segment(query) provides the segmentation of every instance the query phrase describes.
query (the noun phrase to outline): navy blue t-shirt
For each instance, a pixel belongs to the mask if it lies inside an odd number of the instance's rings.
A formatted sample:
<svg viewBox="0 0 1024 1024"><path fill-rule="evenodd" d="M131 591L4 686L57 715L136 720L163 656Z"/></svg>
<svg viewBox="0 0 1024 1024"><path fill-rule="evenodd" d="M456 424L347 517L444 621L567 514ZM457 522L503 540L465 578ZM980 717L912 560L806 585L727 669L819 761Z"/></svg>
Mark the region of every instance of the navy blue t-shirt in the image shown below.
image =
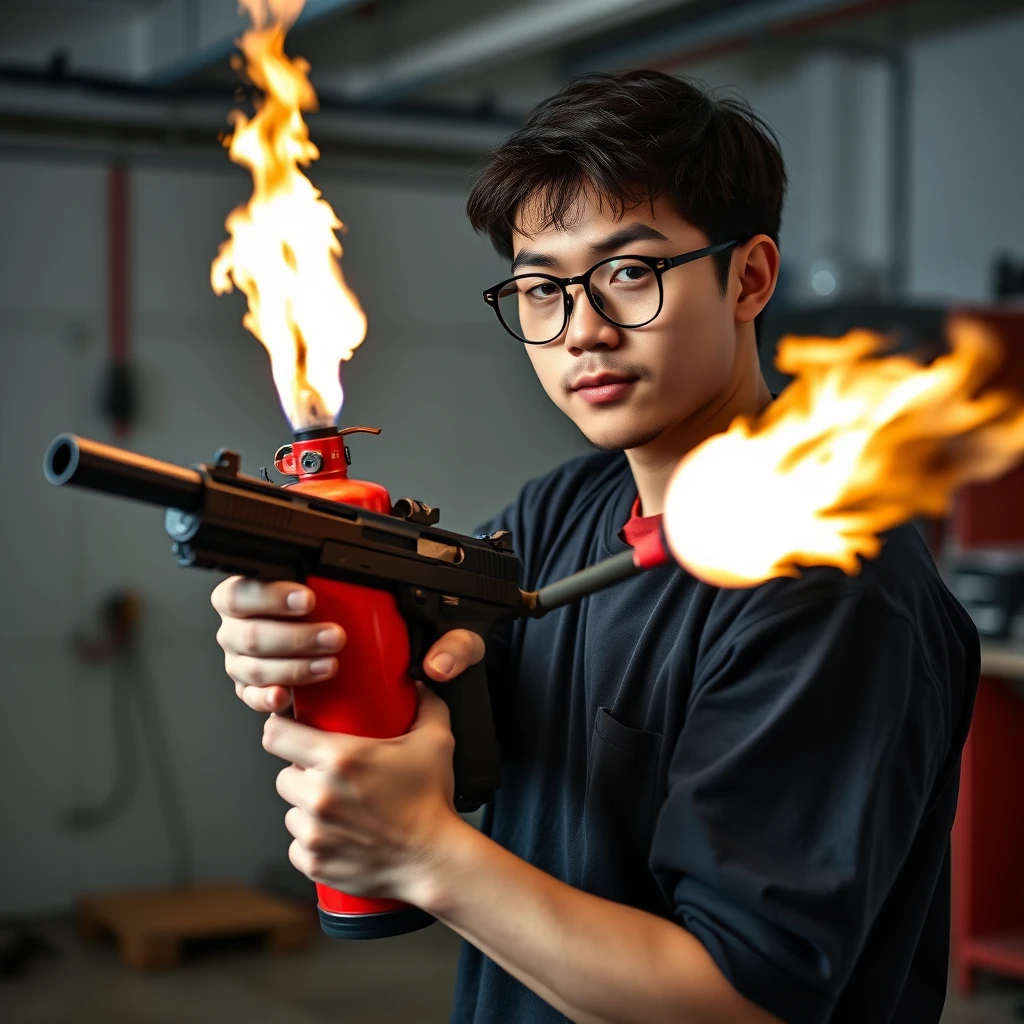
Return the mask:
<svg viewBox="0 0 1024 1024"><path fill-rule="evenodd" d="M674 920L699 939L738 992L790 1024L931 1024L939 1020L946 988L949 932L949 840L957 796L960 752L967 733L980 669L976 628L943 584L918 533L908 525L888 533L882 553L855 578L823 566L744 590L715 589L674 566L660 567L537 620L516 622L489 642L488 663L502 749L502 786L484 816L483 830L502 846L570 886ZM624 454L599 454L581 458L526 486L517 502L483 530L510 529L522 564L522 585L534 589L627 548L620 535L637 492ZM461 956L452 1020L457 1024L553 1024L567 1019L468 943Z"/></svg>

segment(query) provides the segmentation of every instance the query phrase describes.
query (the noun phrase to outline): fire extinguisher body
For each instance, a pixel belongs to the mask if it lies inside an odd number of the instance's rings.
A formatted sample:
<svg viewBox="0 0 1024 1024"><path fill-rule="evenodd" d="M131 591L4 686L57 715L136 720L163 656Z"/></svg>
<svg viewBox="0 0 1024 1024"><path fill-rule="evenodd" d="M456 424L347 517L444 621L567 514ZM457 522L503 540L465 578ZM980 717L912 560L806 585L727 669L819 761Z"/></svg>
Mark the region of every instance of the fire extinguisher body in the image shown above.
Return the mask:
<svg viewBox="0 0 1024 1024"><path fill-rule="evenodd" d="M407 627L392 593L324 578L310 577L305 581L317 598L311 619L335 622L344 629L348 640L338 657L338 673L324 682L293 688L293 705L296 720L322 730L376 738L390 738L407 733L415 718L418 704L416 688L408 673L410 649ZM282 471L299 468L299 481L289 486L305 494L363 507L375 512L390 514L391 502L387 490L376 483L349 479L343 440L336 434L295 443L284 460L275 460ZM417 930L435 922L433 916L399 901L355 897L317 883L318 907L322 929L333 937L359 939L385 937ZM300 467L318 465L324 467L307 476ZM316 460L305 454L315 450Z"/></svg>

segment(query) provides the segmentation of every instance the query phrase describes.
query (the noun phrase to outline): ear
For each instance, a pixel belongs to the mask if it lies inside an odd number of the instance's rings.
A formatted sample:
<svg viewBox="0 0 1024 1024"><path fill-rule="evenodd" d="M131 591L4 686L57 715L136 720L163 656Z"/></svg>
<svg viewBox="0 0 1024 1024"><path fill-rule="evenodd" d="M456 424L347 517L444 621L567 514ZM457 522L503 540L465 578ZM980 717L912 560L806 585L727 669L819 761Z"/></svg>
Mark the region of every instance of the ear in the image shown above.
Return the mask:
<svg viewBox="0 0 1024 1024"><path fill-rule="evenodd" d="M759 234L737 247L731 263L731 276L738 287L735 317L737 322L751 322L760 314L773 294L778 278L780 259L778 247L767 235Z"/></svg>

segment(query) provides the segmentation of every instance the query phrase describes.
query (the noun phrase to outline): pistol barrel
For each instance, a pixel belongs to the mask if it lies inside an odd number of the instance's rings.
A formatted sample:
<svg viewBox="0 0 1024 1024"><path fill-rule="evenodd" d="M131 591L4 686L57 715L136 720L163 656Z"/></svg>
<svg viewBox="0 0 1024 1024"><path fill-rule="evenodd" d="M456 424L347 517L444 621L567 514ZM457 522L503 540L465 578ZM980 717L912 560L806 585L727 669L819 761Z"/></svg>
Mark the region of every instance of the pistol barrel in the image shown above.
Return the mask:
<svg viewBox="0 0 1024 1024"><path fill-rule="evenodd" d="M68 433L59 435L50 445L44 458L44 472L47 480L54 485L72 485L125 497L155 505L191 511L198 509L202 501L203 478L197 471L119 449Z"/></svg>

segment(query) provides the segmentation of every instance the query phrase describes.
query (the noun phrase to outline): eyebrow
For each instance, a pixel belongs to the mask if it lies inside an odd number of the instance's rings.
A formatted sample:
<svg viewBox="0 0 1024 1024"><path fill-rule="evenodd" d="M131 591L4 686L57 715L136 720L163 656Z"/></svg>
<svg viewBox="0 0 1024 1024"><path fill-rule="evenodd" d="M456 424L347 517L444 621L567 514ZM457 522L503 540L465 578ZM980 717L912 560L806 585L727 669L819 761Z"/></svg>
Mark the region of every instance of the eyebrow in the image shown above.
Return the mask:
<svg viewBox="0 0 1024 1024"><path fill-rule="evenodd" d="M667 237L652 226L640 222L622 228L601 240L591 244L589 248L591 253L597 257L611 254L630 242L645 240L668 241ZM533 250L525 249L518 253L512 263L512 271L515 272L525 266L552 268L558 268L561 264L555 257Z"/></svg>
<svg viewBox="0 0 1024 1024"><path fill-rule="evenodd" d="M534 250L524 249L519 252L514 259L511 266L512 271L515 272L524 266L554 268L558 268L560 265L559 261L553 257Z"/></svg>

